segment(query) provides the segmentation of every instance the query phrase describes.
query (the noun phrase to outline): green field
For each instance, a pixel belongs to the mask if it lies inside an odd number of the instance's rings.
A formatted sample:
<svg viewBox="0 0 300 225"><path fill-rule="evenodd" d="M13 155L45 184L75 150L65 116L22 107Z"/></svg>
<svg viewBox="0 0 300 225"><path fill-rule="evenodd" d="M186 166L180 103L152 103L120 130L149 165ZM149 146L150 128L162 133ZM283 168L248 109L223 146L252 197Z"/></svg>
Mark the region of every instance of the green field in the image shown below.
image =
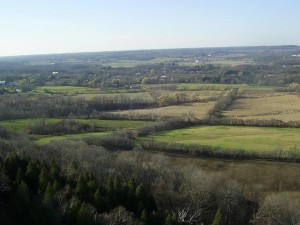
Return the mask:
<svg viewBox="0 0 300 225"><path fill-rule="evenodd" d="M31 91L38 92L61 93L92 93L99 92L102 90L100 89L96 89L84 87L70 86L38 86L40 87L36 87Z"/></svg>
<svg viewBox="0 0 300 225"><path fill-rule="evenodd" d="M95 125L95 126L99 127L116 128L114 129L121 128L132 128L132 129L156 123L157 122L145 121L123 120L104 120L90 119L92 120L84 119L73 119L76 121L85 124ZM29 125L33 125L37 123L41 123L44 119L44 123L48 124L52 123L56 123L62 121L62 119L56 118L43 118L45 119L37 118L32 118L30 119L24 119L12 120L0 121L0 125L1 125L10 129L19 131L23 131L27 129Z"/></svg>
<svg viewBox="0 0 300 225"><path fill-rule="evenodd" d="M95 133L90 133L74 134L66 135L56 136L44 137L40 138L34 142L35 144L42 145L47 144L53 141L69 139L74 139L76 140L81 139L87 137L99 137L109 135L112 133L110 132L93 132Z"/></svg>
<svg viewBox="0 0 300 225"><path fill-rule="evenodd" d="M262 92L269 91L274 91L276 87L272 86L258 86L243 84L216 84L196 83L186 83L182 84L162 84L156 85L158 84L147 85L143 85L143 87L153 89L162 89L170 87L176 87L176 90L199 91L208 90L229 90L235 88L239 88L246 91L264 91Z"/></svg>
<svg viewBox="0 0 300 225"><path fill-rule="evenodd" d="M254 127L226 126L202 126L190 128L160 132L154 135L154 140L175 143L199 145L206 145L214 147L219 147L225 149L241 149L258 152L265 152L275 150L288 150L294 147L300 147L300 129L294 128L276 128Z"/></svg>
<svg viewBox="0 0 300 225"><path fill-rule="evenodd" d="M144 65L149 65L163 63L169 63L175 61L182 61L182 62L186 59L182 58L164 57L158 57L147 60L112 60L108 62L104 62L101 64L105 66L118 67L134 67Z"/></svg>

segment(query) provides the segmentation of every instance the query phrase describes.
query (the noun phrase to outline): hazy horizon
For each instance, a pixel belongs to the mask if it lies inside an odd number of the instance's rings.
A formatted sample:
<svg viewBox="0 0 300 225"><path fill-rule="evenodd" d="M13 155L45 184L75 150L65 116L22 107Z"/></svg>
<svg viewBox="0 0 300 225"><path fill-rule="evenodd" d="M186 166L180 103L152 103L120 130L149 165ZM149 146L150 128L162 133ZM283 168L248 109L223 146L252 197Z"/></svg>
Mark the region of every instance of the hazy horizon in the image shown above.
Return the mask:
<svg viewBox="0 0 300 225"><path fill-rule="evenodd" d="M300 31L297 25L300 3L291 0L274 2L269 0L243 2L236 0L230 0L225 2L188 0L184 1L174 0L154 0L150 2L143 0L139 1L129 0L122 4L118 0L104 1L88 0L83 2L78 0L72 1L68 0L62 1L55 0L49 1L28 1L13 0L2 3L0 11L1 15L0 26L1 31L0 40L0 56L9 56L66 53L94 52L163 49L225 47L300 45Z"/></svg>

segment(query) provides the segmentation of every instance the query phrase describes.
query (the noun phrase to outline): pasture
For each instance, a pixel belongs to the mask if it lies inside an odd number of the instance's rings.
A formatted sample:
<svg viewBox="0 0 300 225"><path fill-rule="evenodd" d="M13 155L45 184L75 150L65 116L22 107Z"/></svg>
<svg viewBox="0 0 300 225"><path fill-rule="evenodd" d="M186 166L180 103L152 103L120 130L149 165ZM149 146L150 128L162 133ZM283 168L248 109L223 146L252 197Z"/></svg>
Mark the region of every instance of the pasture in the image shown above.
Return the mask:
<svg viewBox="0 0 300 225"><path fill-rule="evenodd" d="M166 117L183 117L188 114L192 114L195 118L200 119L204 119L207 114L209 110L213 108L215 102L207 102L201 103L203 102L199 103L187 103L185 104L168 106L156 108L138 109L132 110L128 110L112 112L112 113L117 114L132 114L132 115L136 114L143 115L152 115Z"/></svg>
<svg viewBox="0 0 300 225"><path fill-rule="evenodd" d="M298 95L286 94L282 94L278 95L266 96L247 98L238 99L223 113L226 117L240 119L248 119L263 120L276 119L281 120L286 122L291 121L300 121L300 98Z"/></svg>
<svg viewBox="0 0 300 225"><path fill-rule="evenodd" d="M95 132L91 133L87 133L75 134L70 134L66 135L54 136L40 137L33 143L40 145L44 145L49 143L53 141L62 140L68 139L77 140L87 137L97 137L106 136L111 134L111 132Z"/></svg>
<svg viewBox="0 0 300 225"><path fill-rule="evenodd" d="M155 90L160 89L170 89L180 91L205 91L210 90L221 91L228 90L236 88L242 89L244 91L251 91L272 92L274 91L276 87L272 86L259 86L255 85L239 84L218 84L198 83L183 83L179 84L159 84L143 85L144 88L153 89Z"/></svg>
<svg viewBox="0 0 300 225"><path fill-rule="evenodd" d="M296 147L296 150L300 145L300 130L296 128L276 128L254 127L228 126L200 126L189 128L166 131L157 133L153 135L154 140L174 143L178 143L192 145L204 145L221 148L222 149L241 149L253 152L265 152L277 150L289 150Z"/></svg>
<svg viewBox="0 0 300 225"><path fill-rule="evenodd" d="M82 119L74 119L74 120L83 124L87 124L96 126L97 127L109 128L113 129L124 128L129 128L133 129L147 125L153 124L158 122L146 121L122 120L112 120ZM63 120L64 119L56 118L32 118L28 119L24 119L12 120L0 121L0 125L13 130L20 131L26 131L26 130L30 125L34 125L40 123L50 124L53 123L57 123Z"/></svg>
<svg viewBox="0 0 300 225"><path fill-rule="evenodd" d="M33 92L41 93L45 92L43 93L93 93L101 91L101 89L96 89L84 87L70 86L40 86L33 88Z"/></svg>

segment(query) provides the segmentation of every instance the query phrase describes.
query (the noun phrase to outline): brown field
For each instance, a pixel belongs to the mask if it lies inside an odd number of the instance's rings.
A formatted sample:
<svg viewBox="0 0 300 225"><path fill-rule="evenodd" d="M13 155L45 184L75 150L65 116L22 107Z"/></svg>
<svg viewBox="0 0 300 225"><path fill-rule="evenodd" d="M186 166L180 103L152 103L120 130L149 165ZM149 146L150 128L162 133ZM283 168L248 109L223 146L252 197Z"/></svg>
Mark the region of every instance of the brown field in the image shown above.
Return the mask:
<svg viewBox="0 0 300 225"><path fill-rule="evenodd" d="M207 114L209 110L213 108L215 102L210 102L206 103L190 103L178 105L155 108L141 109L132 110L128 111L129 110L114 112L116 114L124 114L131 113L143 115L148 115L150 114L160 116L166 116L179 117L183 116L188 113L193 113L195 117L199 119L203 119Z"/></svg>
<svg viewBox="0 0 300 225"><path fill-rule="evenodd" d="M257 97L248 98L244 98L236 100L232 106L227 109L223 114L227 117L241 119L276 119L281 120L286 122L289 121L300 121L300 97L297 95L287 94L282 95L278 95Z"/></svg>

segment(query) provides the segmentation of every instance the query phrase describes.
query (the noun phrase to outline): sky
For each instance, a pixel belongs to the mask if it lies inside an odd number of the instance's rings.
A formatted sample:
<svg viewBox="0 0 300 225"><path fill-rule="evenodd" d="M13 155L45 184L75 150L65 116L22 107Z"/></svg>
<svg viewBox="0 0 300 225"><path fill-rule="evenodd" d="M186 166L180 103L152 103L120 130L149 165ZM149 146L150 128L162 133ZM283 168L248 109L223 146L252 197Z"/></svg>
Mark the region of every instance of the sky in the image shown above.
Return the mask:
<svg viewBox="0 0 300 225"><path fill-rule="evenodd" d="M212 47L245 46L278 45L300 45L300 32L299 19L300 1L295 0L166 0L24 0L2 0L0 7L0 56L56 53L77 52L91 52L125 50Z"/></svg>

